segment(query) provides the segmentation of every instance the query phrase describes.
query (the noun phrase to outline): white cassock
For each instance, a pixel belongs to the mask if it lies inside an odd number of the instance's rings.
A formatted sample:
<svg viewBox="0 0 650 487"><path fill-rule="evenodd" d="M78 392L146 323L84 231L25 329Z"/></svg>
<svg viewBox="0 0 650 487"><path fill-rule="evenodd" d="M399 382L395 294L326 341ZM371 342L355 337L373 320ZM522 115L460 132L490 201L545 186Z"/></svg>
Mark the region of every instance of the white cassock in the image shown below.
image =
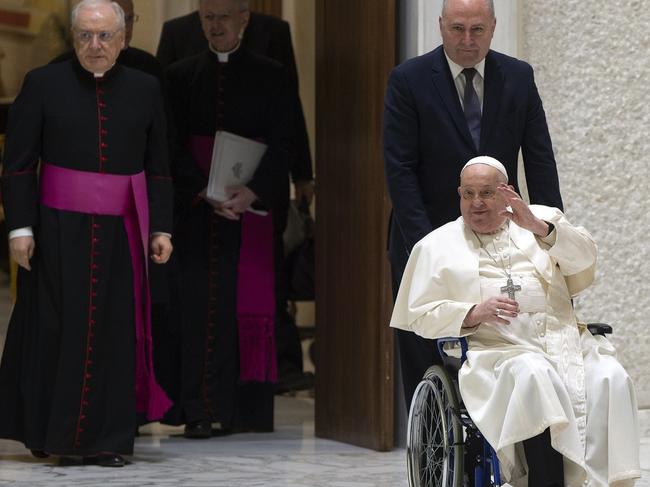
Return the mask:
<svg viewBox="0 0 650 487"><path fill-rule="evenodd" d="M616 359L614 347L602 336L593 336L575 320L571 299L593 283L597 250L591 237L582 227L573 227L558 209L531 204L531 209L537 217L553 224L556 229L543 240L511 222L495 235L479 235L494 260L482 249L476 236L460 217L426 236L413 249L402 279L390 325L428 338L467 336L469 343L468 357L459 374L460 391L470 416L498 454L505 481L513 482L525 475L525 462L520 442L550 429L552 446L564 456L565 485L569 487L581 485L603 486L640 477L637 405L633 385L628 375ZM507 325L484 323L475 328L461 329L462 322L472 306L501 293L500 288L505 285L509 254L513 281L523 289L516 293L520 314Z"/></svg>

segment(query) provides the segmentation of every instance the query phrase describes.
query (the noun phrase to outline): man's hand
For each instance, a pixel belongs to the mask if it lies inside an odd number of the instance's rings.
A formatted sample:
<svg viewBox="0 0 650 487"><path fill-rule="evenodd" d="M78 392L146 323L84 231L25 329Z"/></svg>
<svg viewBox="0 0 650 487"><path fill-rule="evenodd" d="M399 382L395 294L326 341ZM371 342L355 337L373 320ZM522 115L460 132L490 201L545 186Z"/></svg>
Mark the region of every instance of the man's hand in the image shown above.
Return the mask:
<svg viewBox="0 0 650 487"><path fill-rule="evenodd" d="M223 202L218 202L207 197L207 187L198 195L213 207L215 213L229 220L239 220L241 214L247 210L257 198L256 194L246 186L236 186L232 187L227 187L226 191L230 198Z"/></svg>
<svg viewBox="0 0 650 487"><path fill-rule="evenodd" d="M231 210L226 210L222 208L222 203L207 197L207 188L206 188L200 192L198 196L200 197L213 207L215 213L225 218L232 220L238 220L239 216Z"/></svg>
<svg viewBox="0 0 650 487"><path fill-rule="evenodd" d="M229 196L229 199L221 203L219 208L215 208L215 212L230 219L239 219L239 216L245 212L257 199L257 195L249 188L245 186L236 186L226 188L226 191ZM232 215L234 214L236 218L232 218L225 215Z"/></svg>
<svg viewBox="0 0 650 487"><path fill-rule="evenodd" d="M18 265L30 271L31 267L29 261L33 255L35 247L35 242L33 236L23 236L19 237L16 237L9 240L9 244L11 257L15 260Z"/></svg>
<svg viewBox="0 0 650 487"><path fill-rule="evenodd" d="M173 248L170 238L166 235L154 235L151 239L150 245L151 251L151 258L154 263L158 264L162 264L166 263L169 259L172 252Z"/></svg>
<svg viewBox="0 0 650 487"><path fill-rule="evenodd" d="M498 193L504 198L506 205L511 207L512 211L502 210L499 215L508 218L520 227L528 230L541 237L547 237L549 230L548 224L534 215L531 211L529 207L514 190L513 188L501 182L497 188Z"/></svg>
<svg viewBox="0 0 650 487"><path fill-rule="evenodd" d="M467 314L463 322L463 327L471 328L485 322L506 325L511 322L504 318L515 318L518 314L519 308L518 303L514 300L504 296L492 297L473 307Z"/></svg>
<svg viewBox="0 0 650 487"><path fill-rule="evenodd" d="M298 181L294 183L295 201L300 205L304 201L306 202L307 206L311 205L314 196L315 190L314 180L305 180L303 181Z"/></svg>

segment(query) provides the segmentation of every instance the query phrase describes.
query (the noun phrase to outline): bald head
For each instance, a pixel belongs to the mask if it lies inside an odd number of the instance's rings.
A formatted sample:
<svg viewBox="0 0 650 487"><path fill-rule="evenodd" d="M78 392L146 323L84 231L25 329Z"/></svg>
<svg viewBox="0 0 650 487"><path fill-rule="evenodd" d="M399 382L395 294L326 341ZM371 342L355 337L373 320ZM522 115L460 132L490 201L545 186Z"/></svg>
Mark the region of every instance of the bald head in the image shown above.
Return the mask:
<svg viewBox="0 0 650 487"><path fill-rule="evenodd" d="M483 3L490 13L491 13L492 17L495 17L495 13L494 4L493 0L480 0L476 1L462 0L443 0L442 8L441 11L441 15L444 16L449 6L453 8L457 8L461 4L466 3L464 4L477 3Z"/></svg>

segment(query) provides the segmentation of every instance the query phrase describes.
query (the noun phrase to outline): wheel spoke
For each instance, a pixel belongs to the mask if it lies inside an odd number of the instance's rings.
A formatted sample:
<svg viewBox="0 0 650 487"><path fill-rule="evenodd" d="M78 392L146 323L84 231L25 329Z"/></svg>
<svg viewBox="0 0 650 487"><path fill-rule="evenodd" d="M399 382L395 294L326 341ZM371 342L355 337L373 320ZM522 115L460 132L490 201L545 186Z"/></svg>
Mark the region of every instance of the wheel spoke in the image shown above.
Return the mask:
<svg viewBox="0 0 650 487"><path fill-rule="evenodd" d="M441 367L434 367L425 377L416 390L410 413L407 446L409 473L409 486L414 487L458 487L462 485L462 467L458 472L456 466L463 466L458 463L462 453L462 430L453 409L457 407L455 396L454 387Z"/></svg>

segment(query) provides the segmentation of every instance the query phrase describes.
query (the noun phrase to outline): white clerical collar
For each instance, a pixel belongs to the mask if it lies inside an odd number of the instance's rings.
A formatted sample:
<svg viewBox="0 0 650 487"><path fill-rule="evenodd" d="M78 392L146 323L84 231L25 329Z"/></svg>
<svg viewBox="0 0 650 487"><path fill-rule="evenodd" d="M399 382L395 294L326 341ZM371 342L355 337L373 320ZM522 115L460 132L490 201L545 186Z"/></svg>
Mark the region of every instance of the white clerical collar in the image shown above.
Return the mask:
<svg viewBox="0 0 650 487"><path fill-rule="evenodd" d="M459 76L464 68L453 61L449 57L444 49L442 49L448 62L452 76L454 80ZM485 63L485 57L484 59L474 66L473 66L480 75L482 79L484 79Z"/></svg>
<svg viewBox="0 0 650 487"><path fill-rule="evenodd" d="M110 66L108 70L105 72L97 73L93 73L94 78L103 78L106 73L107 72L111 70L115 65L115 62L114 64Z"/></svg>
<svg viewBox="0 0 650 487"><path fill-rule="evenodd" d="M237 51L240 46L241 42L237 42L239 43L231 50L227 52L221 52L214 49L212 45L209 43L208 44L210 51L211 51L218 56L218 58L219 62L223 63L227 63L229 59L229 55Z"/></svg>

